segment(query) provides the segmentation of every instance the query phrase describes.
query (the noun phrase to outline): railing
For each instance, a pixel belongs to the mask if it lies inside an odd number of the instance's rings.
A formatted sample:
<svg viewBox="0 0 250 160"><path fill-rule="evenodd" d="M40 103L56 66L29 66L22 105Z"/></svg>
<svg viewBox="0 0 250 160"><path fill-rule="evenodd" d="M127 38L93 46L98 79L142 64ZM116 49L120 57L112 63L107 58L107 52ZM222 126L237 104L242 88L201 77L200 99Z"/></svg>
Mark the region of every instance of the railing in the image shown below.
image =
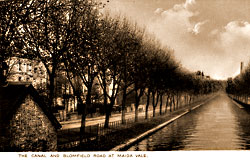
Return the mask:
<svg viewBox="0 0 250 160"><path fill-rule="evenodd" d="M124 120L126 121L122 124L122 122L121 120L109 122L108 128L104 128L105 123L100 123L95 125L87 126L85 128L85 133L83 141L84 142L86 143L90 141L97 140L102 136L105 136L111 134L111 133L121 129L125 129L130 127L135 123L135 119L133 118L129 118ZM79 145L80 141L80 128L74 128L70 129L67 129L63 130L58 133L58 138L61 138L61 144L58 144L59 149L66 148L70 148ZM144 117L138 117L138 122L146 121Z"/></svg>
<svg viewBox="0 0 250 160"><path fill-rule="evenodd" d="M125 129L130 127L135 124L135 118L133 117L131 118L127 118L123 124L121 120L109 122L108 128L104 128L105 123L100 123L95 125L87 126L85 128L85 133L83 141L87 143L94 140L98 140L99 138L103 136L107 136L111 134L112 132L116 132L118 130ZM70 148L79 145L80 141L80 128L74 128L72 129L68 129L60 131L60 134L59 132L58 137L63 139L63 141L61 141L61 144L58 144L59 149L66 148ZM144 115L142 116L138 116L138 122L142 122L147 121L153 118L155 118L151 115L152 113L148 115L148 119L145 119ZM167 112L165 112L165 105L162 109L162 115L166 114L167 113L170 113L169 108L168 108ZM184 106L180 106L175 109L178 110L180 109ZM159 115L159 108L156 113L156 115ZM183 105L189 105L184 103Z"/></svg>

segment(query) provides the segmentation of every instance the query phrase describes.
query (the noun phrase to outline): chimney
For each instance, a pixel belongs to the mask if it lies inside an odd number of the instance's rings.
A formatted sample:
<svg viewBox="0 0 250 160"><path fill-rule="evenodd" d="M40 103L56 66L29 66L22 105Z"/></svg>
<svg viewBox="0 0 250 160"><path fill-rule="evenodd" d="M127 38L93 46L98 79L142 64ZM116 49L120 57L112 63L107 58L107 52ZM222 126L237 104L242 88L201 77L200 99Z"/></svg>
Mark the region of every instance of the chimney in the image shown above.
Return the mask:
<svg viewBox="0 0 250 160"><path fill-rule="evenodd" d="M240 69L240 73L242 73L244 65L243 61L242 63L241 61Z"/></svg>

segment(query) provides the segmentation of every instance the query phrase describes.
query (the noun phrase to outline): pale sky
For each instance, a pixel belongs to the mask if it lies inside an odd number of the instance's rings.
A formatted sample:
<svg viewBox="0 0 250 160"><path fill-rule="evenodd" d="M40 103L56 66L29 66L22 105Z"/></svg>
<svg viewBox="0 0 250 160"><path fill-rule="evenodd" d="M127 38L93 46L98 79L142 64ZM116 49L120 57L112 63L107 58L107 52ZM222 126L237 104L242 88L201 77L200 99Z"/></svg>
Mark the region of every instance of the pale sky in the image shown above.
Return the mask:
<svg viewBox="0 0 250 160"><path fill-rule="evenodd" d="M113 14L120 14L126 16L141 25L146 27L147 31L155 34L155 37L164 45L166 45L175 50L174 55L177 61L184 67L191 71L202 70L205 74L217 79L227 79L228 77L232 77L238 74L240 69L240 62L243 61L245 66L247 65L250 59L250 0L110 0L106 7L110 9Z"/></svg>

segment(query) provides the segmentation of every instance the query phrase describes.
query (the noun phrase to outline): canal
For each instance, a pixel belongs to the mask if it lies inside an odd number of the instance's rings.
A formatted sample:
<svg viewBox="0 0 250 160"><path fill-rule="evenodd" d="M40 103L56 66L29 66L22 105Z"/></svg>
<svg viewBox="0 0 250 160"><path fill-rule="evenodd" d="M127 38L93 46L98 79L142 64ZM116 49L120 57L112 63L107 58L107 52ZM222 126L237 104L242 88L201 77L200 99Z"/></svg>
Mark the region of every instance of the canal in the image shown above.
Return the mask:
<svg viewBox="0 0 250 160"><path fill-rule="evenodd" d="M157 151L180 150L239 150L250 149L250 111L243 109L239 108L226 94L221 93L213 99L208 102L200 107L194 110L158 131L152 135L141 141L136 144L128 149L130 151Z"/></svg>

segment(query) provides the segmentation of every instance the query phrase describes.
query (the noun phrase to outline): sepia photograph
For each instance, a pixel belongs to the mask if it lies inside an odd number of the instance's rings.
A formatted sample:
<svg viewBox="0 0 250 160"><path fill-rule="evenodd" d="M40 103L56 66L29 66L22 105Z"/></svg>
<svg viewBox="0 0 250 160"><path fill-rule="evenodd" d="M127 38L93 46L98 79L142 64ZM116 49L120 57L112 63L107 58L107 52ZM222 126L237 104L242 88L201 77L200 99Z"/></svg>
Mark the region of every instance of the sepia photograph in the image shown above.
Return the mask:
<svg viewBox="0 0 250 160"><path fill-rule="evenodd" d="M0 157L4 155L19 159L117 159L163 159L168 156L172 159L184 158L198 152L204 153L203 157L218 153L236 158L240 150L250 157L250 15L250 0L245 0L0 0ZM185 157L174 157L178 154Z"/></svg>

